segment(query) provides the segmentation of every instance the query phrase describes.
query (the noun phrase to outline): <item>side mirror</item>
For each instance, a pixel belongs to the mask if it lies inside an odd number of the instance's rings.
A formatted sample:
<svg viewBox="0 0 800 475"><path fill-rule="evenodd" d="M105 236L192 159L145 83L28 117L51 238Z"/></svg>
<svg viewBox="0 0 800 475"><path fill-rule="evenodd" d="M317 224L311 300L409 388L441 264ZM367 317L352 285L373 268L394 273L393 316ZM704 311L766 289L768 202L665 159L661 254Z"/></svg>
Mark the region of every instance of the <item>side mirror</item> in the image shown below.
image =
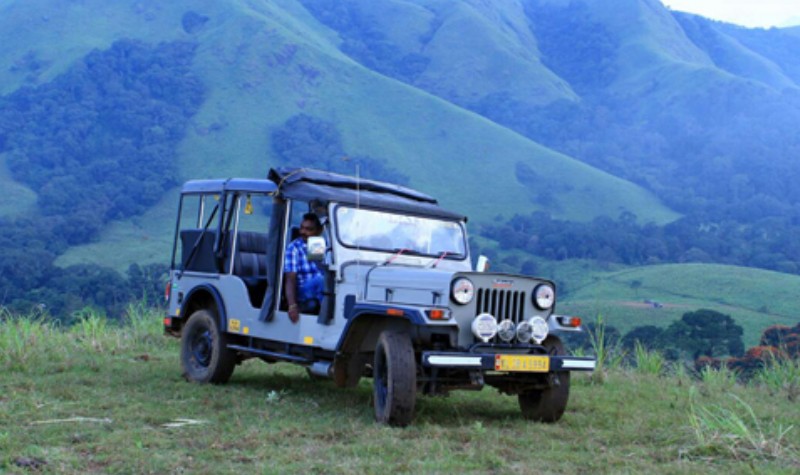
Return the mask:
<svg viewBox="0 0 800 475"><path fill-rule="evenodd" d="M480 255L477 261L476 266L476 272L486 272L489 270L490 266L490 261L487 256L481 255Z"/></svg>
<svg viewBox="0 0 800 475"><path fill-rule="evenodd" d="M310 236L307 241L307 259L312 262L322 262L325 256L326 246L325 239L320 236Z"/></svg>

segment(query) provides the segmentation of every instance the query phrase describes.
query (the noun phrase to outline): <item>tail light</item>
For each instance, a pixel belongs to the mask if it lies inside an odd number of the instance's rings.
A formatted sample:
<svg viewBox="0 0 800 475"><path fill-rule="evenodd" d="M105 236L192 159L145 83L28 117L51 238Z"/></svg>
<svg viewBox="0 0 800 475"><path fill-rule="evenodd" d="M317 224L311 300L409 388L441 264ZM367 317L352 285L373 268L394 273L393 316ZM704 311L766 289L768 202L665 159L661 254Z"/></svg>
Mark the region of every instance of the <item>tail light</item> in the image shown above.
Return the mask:
<svg viewBox="0 0 800 475"><path fill-rule="evenodd" d="M557 319L559 324L564 327L569 327L576 328L580 327L582 323L582 318L575 316L558 316Z"/></svg>

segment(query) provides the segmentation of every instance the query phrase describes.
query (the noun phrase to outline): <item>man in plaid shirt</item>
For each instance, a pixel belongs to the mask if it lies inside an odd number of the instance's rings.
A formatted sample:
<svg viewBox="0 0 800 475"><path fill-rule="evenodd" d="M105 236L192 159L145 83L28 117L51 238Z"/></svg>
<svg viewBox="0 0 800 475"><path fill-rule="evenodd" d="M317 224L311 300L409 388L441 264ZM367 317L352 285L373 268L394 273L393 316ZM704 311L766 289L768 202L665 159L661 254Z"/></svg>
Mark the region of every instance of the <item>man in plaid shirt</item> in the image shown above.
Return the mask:
<svg viewBox="0 0 800 475"><path fill-rule="evenodd" d="M319 306L322 296L324 281L323 274L315 262L309 262L307 258L307 237L322 235L322 225L318 217L313 213L306 213L303 218L300 228L300 236L287 246L286 255L284 266L286 299L288 304L288 314L293 323L298 322L300 312L311 313L318 311Z"/></svg>

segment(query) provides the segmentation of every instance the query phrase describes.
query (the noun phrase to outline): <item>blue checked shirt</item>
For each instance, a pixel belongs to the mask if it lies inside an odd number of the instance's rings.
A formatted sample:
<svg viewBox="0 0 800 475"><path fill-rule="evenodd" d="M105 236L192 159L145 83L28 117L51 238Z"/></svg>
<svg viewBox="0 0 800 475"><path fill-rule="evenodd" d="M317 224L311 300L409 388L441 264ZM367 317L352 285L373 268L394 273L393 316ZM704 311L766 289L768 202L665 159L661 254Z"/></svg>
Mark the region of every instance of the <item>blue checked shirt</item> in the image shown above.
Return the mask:
<svg viewBox="0 0 800 475"><path fill-rule="evenodd" d="M284 269L285 273L293 272L297 274L297 282L298 288L302 288L303 284L308 280L316 276L322 277L323 275L315 262L309 262L307 258L307 243L301 238L297 238L289 244L287 248Z"/></svg>

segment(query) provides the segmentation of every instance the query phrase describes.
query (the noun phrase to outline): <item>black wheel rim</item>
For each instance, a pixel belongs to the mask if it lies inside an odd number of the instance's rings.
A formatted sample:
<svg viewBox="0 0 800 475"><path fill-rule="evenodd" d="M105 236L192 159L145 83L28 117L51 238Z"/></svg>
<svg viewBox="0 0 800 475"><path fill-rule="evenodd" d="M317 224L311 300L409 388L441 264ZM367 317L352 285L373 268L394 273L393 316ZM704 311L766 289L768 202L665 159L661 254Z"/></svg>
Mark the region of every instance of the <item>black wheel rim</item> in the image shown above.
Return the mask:
<svg viewBox="0 0 800 475"><path fill-rule="evenodd" d="M211 361L213 350L213 341L211 333L209 330L205 329L197 332L192 340L191 349L192 358L198 366L208 367Z"/></svg>
<svg viewBox="0 0 800 475"><path fill-rule="evenodd" d="M380 351L377 356L376 363L374 370L374 386L375 390L376 406L381 409L385 407L388 393L388 374L386 362L386 356L384 351Z"/></svg>

